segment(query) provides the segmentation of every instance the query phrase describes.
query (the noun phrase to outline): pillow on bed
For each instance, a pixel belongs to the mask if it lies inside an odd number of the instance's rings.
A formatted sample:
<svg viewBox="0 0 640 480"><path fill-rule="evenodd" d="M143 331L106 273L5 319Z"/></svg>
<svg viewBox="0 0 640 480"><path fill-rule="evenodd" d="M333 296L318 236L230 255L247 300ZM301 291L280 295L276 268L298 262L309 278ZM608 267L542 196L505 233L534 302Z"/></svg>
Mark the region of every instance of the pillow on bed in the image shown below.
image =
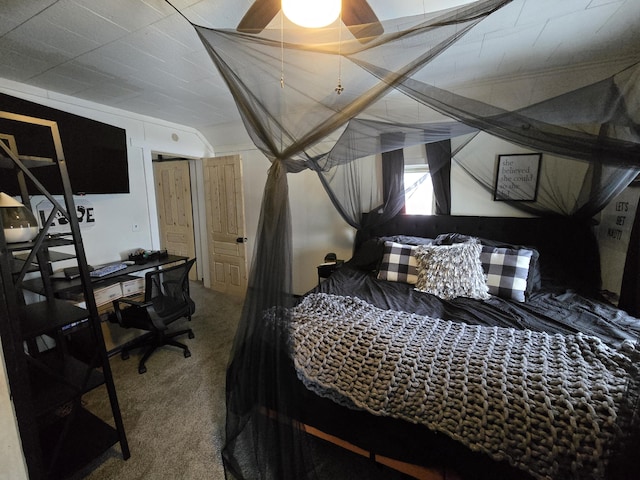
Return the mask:
<svg viewBox="0 0 640 480"><path fill-rule="evenodd" d="M542 285L539 258L539 252L534 248L528 246L516 245L490 239L473 237L468 235L457 233L445 233L437 236L433 243L440 245L450 245L456 243L466 242L475 240L480 242L484 246L504 248L515 250L515 251L523 249L531 252L531 257L529 265L526 288L526 294L529 295L533 292L540 289Z"/></svg>
<svg viewBox="0 0 640 480"><path fill-rule="evenodd" d="M434 240L429 238L401 235L393 235L395 236L376 237L369 239L362 243L351 258L350 263L360 269L368 271L375 271L377 272L384 255L384 243L387 241L414 246L414 245L431 244Z"/></svg>
<svg viewBox="0 0 640 480"><path fill-rule="evenodd" d="M528 295L541 288L541 272L539 259L540 255L537 249L529 246L517 245L507 243L493 240L480 238L480 242L483 246L487 246L517 250L522 250L531 251L531 257L527 279L527 287L526 294Z"/></svg>
<svg viewBox="0 0 640 480"><path fill-rule="evenodd" d="M416 251L416 258L418 266L418 280L416 284L416 290L432 294L447 300L459 297L466 297L476 299L486 299L490 297L480 258L482 246L474 241L462 243L457 243L450 245L431 245L419 246Z"/></svg>
<svg viewBox="0 0 640 480"><path fill-rule="evenodd" d="M389 241L384 241L384 252L378 273L377 278L383 280L415 284L418 278L417 263L415 253L418 246L393 242Z"/></svg>
<svg viewBox="0 0 640 480"><path fill-rule="evenodd" d="M502 298L515 300L521 302L526 301L527 286L527 282L533 251L525 249L515 249L495 247L483 245L480 257L483 269L486 275L486 281L489 293Z"/></svg>

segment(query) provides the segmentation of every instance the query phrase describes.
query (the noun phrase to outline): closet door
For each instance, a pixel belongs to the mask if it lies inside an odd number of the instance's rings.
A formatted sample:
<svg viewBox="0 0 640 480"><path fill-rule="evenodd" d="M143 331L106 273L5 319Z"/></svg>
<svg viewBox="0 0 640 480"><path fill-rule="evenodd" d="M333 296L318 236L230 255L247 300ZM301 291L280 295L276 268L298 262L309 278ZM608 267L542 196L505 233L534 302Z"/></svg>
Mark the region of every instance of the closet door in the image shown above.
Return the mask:
<svg viewBox="0 0 640 480"><path fill-rule="evenodd" d="M195 258L195 242L192 207L189 165L188 161L158 161L153 163L155 188L160 236L161 248L166 248L169 254L185 256ZM192 268L189 276L191 280L198 280L196 268Z"/></svg>
<svg viewBox="0 0 640 480"><path fill-rule="evenodd" d="M205 199L205 205L207 221L207 234L211 288L218 291L240 296L244 296L247 286L247 272L245 230L245 218L241 160L239 154L219 157L203 159Z"/></svg>

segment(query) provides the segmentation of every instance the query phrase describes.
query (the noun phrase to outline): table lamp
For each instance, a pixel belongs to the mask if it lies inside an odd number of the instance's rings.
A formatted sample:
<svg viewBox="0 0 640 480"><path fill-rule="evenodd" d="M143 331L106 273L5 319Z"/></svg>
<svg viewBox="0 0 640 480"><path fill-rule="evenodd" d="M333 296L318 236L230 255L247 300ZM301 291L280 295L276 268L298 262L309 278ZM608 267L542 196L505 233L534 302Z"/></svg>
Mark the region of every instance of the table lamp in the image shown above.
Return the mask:
<svg viewBox="0 0 640 480"><path fill-rule="evenodd" d="M32 211L16 200L12 197L0 191L0 215L2 215L2 220L5 238L7 243L25 242L30 241L38 234L39 228L37 220Z"/></svg>

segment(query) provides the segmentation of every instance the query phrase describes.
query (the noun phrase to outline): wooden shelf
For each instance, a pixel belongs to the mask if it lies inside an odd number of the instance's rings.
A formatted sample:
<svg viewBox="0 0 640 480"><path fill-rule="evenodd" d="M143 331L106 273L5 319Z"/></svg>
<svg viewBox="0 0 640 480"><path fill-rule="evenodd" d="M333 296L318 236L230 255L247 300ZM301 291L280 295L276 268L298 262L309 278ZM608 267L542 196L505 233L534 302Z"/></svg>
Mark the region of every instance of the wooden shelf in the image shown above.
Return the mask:
<svg viewBox="0 0 640 480"><path fill-rule="evenodd" d="M55 350L42 353L36 358L28 357L29 374L34 400L35 415L39 416L59 407L75 397L103 385L105 381L104 376L100 370L92 369L85 363L69 355L64 355Z"/></svg>
<svg viewBox="0 0 640 480"><path fill-rule="evenodd" d="M10 258L11 264L11 268L12 274L16 275L20 273L25 263L23 259L17 256L11 259ZM39 268L37 263L32 262L28 268L26 272L39 272Z"/></svg>
<svg viewBox="0 0 640 480"><path fill-rule="evenodd" d="M23 164L28 168L35 168L55 165L54 161L50 158L38 157L32 156L20 155L19 157ZM0 153L0 169L15 169L15 163L13 160L2 153Z"/></svg>
<svg viewBox="0 0 640 480"><path fill-rule="evenodd" d="M66 478L88 464L118 442L119 438L116 429L83 408L79 408L67 417L62 417L41 430L40 440L45 466L50 466L49 478L57 479ZM56 456L55 446L59 443L59 451Z"/></svg>
<svg viewBox="0 0 640 480"><path fill-rule="evenodd" d="M71 234L57 234L52 236L48 236L43 242L42 246L48 248L60 246L73 246L74 244L73 240L67 236ZM7 250L12 251L25 251L34 249L35 243L31 241L29 242L25 242L7 243Z"/></svg>
<svg viewBox="0 0 640 480"><path fill-rule="evenodd" d="M66 325L76 324L88 318L88 311L74 305L68 301L53 298L48 300L27 305L20 308L19 315L22 338L26 340L34 337L61 329Z"/></svg>
<svg viewBox="0 0 640 480"><path fill-rule="evenodd" d="M56 156L52 159L0 154L0 168L8 168L6 175L16 175L22 203L29 207L33 194L50 196L40 185L26 182L24 170L43 165L52 165L51 174L59 177L63 186L63 199L56 207L68 220L64 233L52 233L49 226L40 230L33 241L9 243L0 229L0 295L3 299L0 320L0 335L10 390L29 478L33 480L56 480L68 477L119 442L124 460L130 457L130 453L103 336L98 310L93 298L88 300L86 310L59 297L61 286L72 287L81 292L91 292L91 285L84 285L87 276L70 281L53 279L54 263L72 259L84 273L88 268L72 191L70 187L60 136L54 122L43 121L50 128ZM111 408L112 416L104 421L82 408L82 395L98 387L103 389ZM81 334L86 358L69 355L72 332ZM9 114L16 121L39 125L42 121L21 115ZM51 338L50 350L40 351L39 336ZM33 291L45 297L45 301L30 303L32 296L25 296L25 291Z"/></svg>
<svg viewBox="0 0 640 480"><path fill-rule="evenodd" d="M48 248L45 252L45 260L50 263L66 260L73 259L76 257L75 254L70 254L53 250L48 250ZM21 253L14 255L14 258L25 261L28 257L28 253Z"/></svg>

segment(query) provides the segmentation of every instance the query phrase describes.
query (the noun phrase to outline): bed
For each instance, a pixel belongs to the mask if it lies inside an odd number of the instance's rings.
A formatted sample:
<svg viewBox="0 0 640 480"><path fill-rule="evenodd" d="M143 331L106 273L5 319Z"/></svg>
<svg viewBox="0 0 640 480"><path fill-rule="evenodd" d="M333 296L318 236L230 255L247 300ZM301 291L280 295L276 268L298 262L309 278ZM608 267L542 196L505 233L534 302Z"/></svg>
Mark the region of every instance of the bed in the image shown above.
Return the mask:
<svg viewBox="0 0 640 480"><path fill-rule="evenodd" d="M636 478L640 463L635 452L640 438L638 381L640 322L600 297L600 260L592 221L563 218L522 218L402 215L357 235L353 257L309 294L292 310L290 328L290 354L303 401L298 420L310 430L373 457L453 472L463 478L512 479L535 478ZM476 299L437 287L462 279ZM472 263L475 274L481 265L484 284L468 287L466 265ZM463 270L445 271L447 262L457 262L466 255ZM413 257L422 276L416 279L407 257ZM497 274L493 269L497 261L501 269Z"/></svg>

